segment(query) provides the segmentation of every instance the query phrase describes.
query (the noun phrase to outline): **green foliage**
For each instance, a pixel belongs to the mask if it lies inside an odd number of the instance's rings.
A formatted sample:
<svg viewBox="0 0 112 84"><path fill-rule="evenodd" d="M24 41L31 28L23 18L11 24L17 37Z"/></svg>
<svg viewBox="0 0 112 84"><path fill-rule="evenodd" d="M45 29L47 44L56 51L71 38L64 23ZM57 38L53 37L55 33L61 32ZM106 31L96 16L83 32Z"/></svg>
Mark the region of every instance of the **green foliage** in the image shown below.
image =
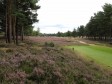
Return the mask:
<svg viewBox="0 0 112 84"><path fill-rule="evenodd" d="M14 51L12 49L8 49L7 48L6 53L12 53Z"/></svg>
<svg viewBox="0 0 112 84"><path fill-rule="evenodd" d="M111 41L112 35L112 26L111 28L112 24L112 18L111 20L112 14L112 5L111 4L107 4L107 2L103 7L103 11L98 11L98 12L93 15L95 16L92 16L90 20L87 24L85 28L86 35L88 38L92 38L96 40L98 39L99 40Z"/></svg>
<svg viewBox="0 0 112 84"><path fill-rule="evenodd" d="M33 31L33 26L27 26L25 30L24 31L24 35L27 36L31 36Z"/></svg>
<svg viewBox="0 0 112 84"><path fill-rule="evenodd" d="M68 31L64 33L60 32L58 32L57 35L59 37L71 37L72 36L72 32L70 31Z"/></svg>
<svg viewBox="0 0 112 84"><path fill-rule="evenodd" d="M77 84L89 84L87 80L85 79L84 79L83 75L80 75L75 77L74 75L74 80L77 81Z"/></svg>
<svg viewBox="0 0 112 84"><path fill-rule="evenodd" d="M57 34L58 37L65 37L66 36L65 33L59 32Z"/></svg>
<svg viewBox="0 0 112 84"><path fill-rule="evenodd" d="M24 61L22 62L21 63L19 68L23 70L24 71L26 72L24 73L30 74L33 70L33 66L31 66L31 62Z"/></svg>
<svg viewBox="0 0 112 84"><path fill-rule="evenodd" d="M0 36L5 35L3 34L5 33L0 31Z"/></svg>
<svg viewBox="0 0 112 84"><path fill-rule="evenodd" d="M5 3L4 5L5 1L6 0L0 0L0 33L5 31Z"/></svg>
<svg viewBox="0 0 112 84"><path fill-rule="evenodd" d="M75 37L77 36L77 31L74 27L73 33L72 31L72 36Z"/></svg>
<svg viewBox="0 0 112 84"><path fill-rule="evenodd" d="M53 42L50 42L49 45L50 47L54 47L55 46Z"/></svg>
<svg viewBox="0 0 112 84"><path fill-rule="evenodd" d="M38 28L35 32L35 29L32 33L32 36L39 36L40 34L40 28Z"/></svg>
<svg viewBox="0 0 112 84"><path fill-rule="evenodd" d="M79 28L78 26L77 32L78 36L83 38L85 35L85 28L82 24Z"/></svg>
<svg viewBox="0 0 112 84"><path fill-rule="evenodd" d="M54 47L55 46L53 42L45 42L44 46L45 45L47 47Z"/></svg>
<svg viewBox="0 0 112 84"><path fill-rule="evenodd" d="M1 1L0 2L0 31L5 32L5 36L6 36L5 38L7 43L9 43L13 42L17 44L18 44L18 36L22 36L21 37L22 42L23 40L24 33L26 35L32 35L32 32L33 28L32 24L39 21L37 18L38 14L37 15L37 10L40 9L40 6L37 5L38 1L39 0L3 0ZM10 38L12 37L15 39ZM10 41L13 40L15 41Z"/></svg>
<svg viewBox="0 0 112 84"><path fill-rule="evenodd" d="M52 42L47 43L49 42L45 42L45 46L48 47L54 47L54 43Z"/></svg>

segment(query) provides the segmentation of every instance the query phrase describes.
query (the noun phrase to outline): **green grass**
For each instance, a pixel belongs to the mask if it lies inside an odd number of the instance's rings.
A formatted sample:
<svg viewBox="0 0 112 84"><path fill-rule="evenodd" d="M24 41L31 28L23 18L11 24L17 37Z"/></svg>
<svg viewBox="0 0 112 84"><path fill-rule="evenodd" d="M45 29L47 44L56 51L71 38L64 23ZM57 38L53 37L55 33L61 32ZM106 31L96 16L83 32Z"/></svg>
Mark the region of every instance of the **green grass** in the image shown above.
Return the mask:
<svg viewBox="0 0 112 84"><path fill-rule="evenodd" d="M73 49L74 47L74 50L87 57L94 59L95 61L107 66L112 67L112 48L104 46L96 45L91 45L87 46L86 45L82 46L69 46L67 47Z"/></svg>

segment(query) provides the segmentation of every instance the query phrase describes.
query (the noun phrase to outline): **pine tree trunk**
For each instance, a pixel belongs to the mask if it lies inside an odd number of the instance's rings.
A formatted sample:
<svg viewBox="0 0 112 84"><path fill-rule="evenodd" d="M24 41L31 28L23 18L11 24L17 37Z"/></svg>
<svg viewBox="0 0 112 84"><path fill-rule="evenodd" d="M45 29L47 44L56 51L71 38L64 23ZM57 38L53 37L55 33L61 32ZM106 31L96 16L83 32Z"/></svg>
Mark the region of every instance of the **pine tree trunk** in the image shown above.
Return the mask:
<svg viewBox="0 0 112 84"><path fill-rule="evenodd" d="M24 34L23 25L21 28L21 41L25 40L24 39Z"/></svg>
<svg viewBox="0 0 112 84"><path fill-rule="evenodd" d="M7 34L8 27L8 22L7 24L8 19L7 15L8 17L8 14L7 7L8 9L7 5L8 6L6 2L6 16L5 15L6 19L6 25L5 32L5 36L6 44L8 42L7 37L8 32Z"/></svg>
<svg viewBox="0 0 112 84"><path fill-rule="evenodd" d="M11 0L10 0L9 7L9 43L11 43L12 31L12 19L11 10L12 12L11 4Z"/></svg>
<svg viewBox="0 0 112 84"><path fill-rule="evenodd" d="M16 29L15 27L16 33L16 45L18 45L18 23L17 25L18 19L16 19Z"/></svg>
<svg viewBox="0 0 112 84"><path fill-rule="evenodd" d="M15 29L16 25L16 16L13 16L12 19L12 31L13 39L14 43L16 43L15 39L16 33Z"/></svg>
<svg viewBox="0 0 112 84"><path fill-rule="evenodd" d="M12 31L12 26L11 23L12 25L11 18L11 14L9 17L9 43L11 43Z"/></svg>
<svg viewBox="0 0 112 84"><path fill-rule="evenodd" d="M9 44L9 0L7 0L7 41Z"/></svg>
<svg viewBox="0 0 112 84"><path fill-rule="evenodd" d="M11 33L12 29L11 30L12 26L11 24L12 24L11 18L12 20L11 15L11 3L12 5L11 0L7 0L7 10L6 8L7 12L7 21L6 19L7 23L6 21L7 26L6 30L7 34L7 42L10 43L11 43L11 41L12 31Z"/></svg>

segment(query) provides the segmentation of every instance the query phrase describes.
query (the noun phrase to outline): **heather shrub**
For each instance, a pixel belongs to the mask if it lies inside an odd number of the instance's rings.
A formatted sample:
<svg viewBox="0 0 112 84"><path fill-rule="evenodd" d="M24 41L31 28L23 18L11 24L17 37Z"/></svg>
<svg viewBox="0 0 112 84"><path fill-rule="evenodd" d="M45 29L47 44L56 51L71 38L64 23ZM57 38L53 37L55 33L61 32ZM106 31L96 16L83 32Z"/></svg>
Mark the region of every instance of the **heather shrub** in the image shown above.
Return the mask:
<svg viewBox="0 0 112 84"><path fill-rule="evenodd" d="M24 72L28 74L32 73L35 66L38 66L38 61L35 59L30 58L30 56L25 59L25 60L20 62L20 64L19 68L23 70L24 71L26 71Z"/></svg>
<svg viewBox="0 0 112 84"><path fill-rule="evenodd" d="M75 80L77 84L89 84L88 80L86 80L86 78L82 75L77 75L79 76L74 76L74 82Z"/></svg>
<svg viewBox="0 0 112 84"><path fill-rule="evenodd" d="M59 49L62 51L65 49L61 48Z"/></svg>
<svg viewBox="0 0 112 84"><path fill-rule="evenodd" d="M48 42L50 43L46 42L45 43L44 45L47 47L54 47L55 46L53 42Z"/></svg>
<svg viewBox="0 0 112 84"><path fill-rule="evenodd" d="M4 74L0 72L0 82L3 82L4 78Z"/></svg>
<svg viewBox="0 0 112 84"><path fill-rule="evenodd" d="M48 46L48 42L45 42L44 45L47 46Z"/></svg>
<svg viewBox="0 0 112 84"><path fill-rule="evenodd" d="M32 72L33 71L33 67L28 64L23 64L19 67L28 74Z"/></svg>
<svg viewBox="0 0 112 84"><path fill-rule="evenodd" d="M6 45L1 43L0 46L1 47L5 47Z"/></svg>
<svg viewBox="0 0 112 84"><path fill-rule="evenodd" d="M34 81L40 84L41 83L45 80L44 70L40 68L36 68L36 66L33 70L33 71L29 77L28 78L29 80Z"/></svg>
<svg viewBox="0 0 112 84"><path fill-rule="evenodd" d="M30 51L33 55L36 55L37 53L37 49L33 48L31 48Z"/></svg>
<svg viewBox="0 0 112 84"><path fill-rule="evenodd" d="M54 43L52 42L50 42L49 45L50 47L54 47Z"/></svg>
<svg viewBox="0 0 112 84"><path fill-rule="evenodd" d="M7 48L6 53L10 53L14 51L12 49L8 49Z"/></svg>
<svg viewBox="0 0 112 84"><path fill-rule="evenodd" d="M55 48L55 46L53 42L45 42L44 46L43 47L42 45L40 50L38 50L39 46L36 44L28 44L25 46L24 47L22 46L12 47L15 48L11 54L9 53L5 53L6 49L9 49L8 52L12 52L10 50L10 48L3 48L5 49L4 53L2 48L2 50L0 50L0 84L111 84L112 80L111 80L110 76L106 76L97 66L93 65L94 62L86 62L79 57L75 55L72 51L69 51L62 47L63 48ZM4 55L2 56L1 57L1 52Z"/></svg>

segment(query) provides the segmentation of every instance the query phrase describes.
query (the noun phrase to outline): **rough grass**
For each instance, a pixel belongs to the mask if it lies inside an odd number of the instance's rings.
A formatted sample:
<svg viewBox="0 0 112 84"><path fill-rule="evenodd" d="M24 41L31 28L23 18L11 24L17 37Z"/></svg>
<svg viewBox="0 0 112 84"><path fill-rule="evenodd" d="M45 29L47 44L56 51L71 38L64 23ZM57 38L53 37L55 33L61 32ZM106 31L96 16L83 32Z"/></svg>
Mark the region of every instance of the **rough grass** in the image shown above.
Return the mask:
<svg viewBox="0 0 112 84"><path fill-rule="evenodd" d="M108 72L107 74L107 70L103 70L103 69L96 65L92 62L87 62L79 57L77 54L69 50L55 46L51 47L52 46L46 46L43 44L30 42L26 42L23 44L18 46L12 45L6 45L3 43L1 43L1 45L5 45L0 47L0 52L2 55L0 54L0 84L112 84L112 77L111 79L112 73ZM5 48L5 52L2 52L4 50ZM8 48L8 52L6 52L7 50Z"/></svg>
<svg viewBox="0 0 112 84"><path fill-rule="evenodd" d="M78 51L78 52L83 54L83 56L86 56L91 58L98 62L107 66L112 67L112 48L110 47L103 46L97 45L91 45L87 46L70 46L67 48L71 48L77 51Z"/></svg>

